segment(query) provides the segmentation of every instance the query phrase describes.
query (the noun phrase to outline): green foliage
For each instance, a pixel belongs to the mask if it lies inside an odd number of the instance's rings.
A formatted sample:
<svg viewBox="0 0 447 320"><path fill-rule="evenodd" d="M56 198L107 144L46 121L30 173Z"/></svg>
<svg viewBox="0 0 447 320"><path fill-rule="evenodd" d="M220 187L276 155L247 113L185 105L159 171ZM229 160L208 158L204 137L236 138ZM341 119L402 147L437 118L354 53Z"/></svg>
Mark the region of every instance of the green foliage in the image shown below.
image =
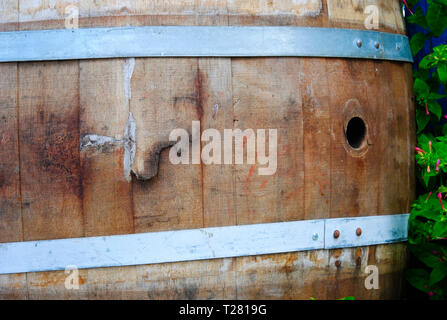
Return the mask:
<svg viewBox="0 0 447 320"><path fill-rule="evenodd" d="M441 86L447 87L447 45L444 44L431 49L431 53L424 57L419 64L418 69L414 74L414 91L416 102L416 114L418 141L416 152L417 176L421 186L424 191L412 205L409 221L409 245L412 253L425 267L407 270L406 277L412 286L425 293L432 299L445 299L447 292L447 248L445 244L447 236L447 125L441 125L442 109L438 101L447 96L440 94ZM417 55L429 40L432 44L432 38L441 36L447 28L447 0L427 0L429 6L426 15L420 7L415 8L417 0L406 1L409 8L413 14L407 18L408 22L424 28L424 32L417 33L410 40L411 48L413 55Z"/></svg>
<svg viewBox="0 0 447 320"><path fill-rule="evenodd" d="M430 35L429 35L425 33L419 32L412 37L410 42L411 48L412 53L414 56L418 54L419 52L424 46L426 42L426 41L430 39Z"/></svg>

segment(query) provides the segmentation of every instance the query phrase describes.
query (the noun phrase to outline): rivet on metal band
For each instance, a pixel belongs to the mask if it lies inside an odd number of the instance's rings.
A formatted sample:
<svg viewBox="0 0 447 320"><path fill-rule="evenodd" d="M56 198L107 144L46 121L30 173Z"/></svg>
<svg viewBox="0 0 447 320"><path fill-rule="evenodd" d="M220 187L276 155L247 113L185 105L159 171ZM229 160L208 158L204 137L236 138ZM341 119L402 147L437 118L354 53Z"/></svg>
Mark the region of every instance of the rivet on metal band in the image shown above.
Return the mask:
<svg viewBox="0 0 447 320"><path fill-rule="evenodd" d="M185 261L281 253L312 250L367 246L406 241L408 232L408 214L346 218L311 220L197 229L96 237L5 243L0 243L0 274L61 270L74 264L80 269L89 268L125 266ZM334 237L334 230L339 230L339 237ZM356 231L359 227L362 231L360 236Z"/></svg>
<svg viewBox="0 0 447 320"><path fill-rule="evenodd" d="M305 57L326 57L374 59L413 62L408 38L403 35L374 31L328 28L288 27L196 26L146 26L139 27L90 28L0 32L0 62L61 60L136 57Z"/></svg>

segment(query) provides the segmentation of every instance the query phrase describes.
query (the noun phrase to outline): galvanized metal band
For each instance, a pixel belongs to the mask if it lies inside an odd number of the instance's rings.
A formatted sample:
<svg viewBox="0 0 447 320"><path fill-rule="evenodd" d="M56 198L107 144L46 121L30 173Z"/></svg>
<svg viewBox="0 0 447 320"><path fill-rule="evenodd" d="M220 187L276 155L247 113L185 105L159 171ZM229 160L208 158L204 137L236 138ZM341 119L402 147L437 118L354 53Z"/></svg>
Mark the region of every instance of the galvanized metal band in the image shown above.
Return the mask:
<svg viewBox="0 0 447 320"><path fill-rule="evenodd" d="M61 60L133 57L278 57L282 56L299 57L329 57L375 59L413 62L408 38L402 35L371 31L329 28L283 27L194 26L147 26L138 27L90 28L4 32L0 32L0 62Z"/></svg>
<svg viewBox="0 0 447 320"><path fill-rule="evenodd" d="M97 237L4 243L0 244L0 274L61 270L75 265L78 269L137 265L257 255L313 250L364 246L406 241L408 232L408 214L332 219L311 220L198 229ZM334 239L334 230L339 230L339 237ZM359 227L362 231L360 236L356 231Z"/></svg>

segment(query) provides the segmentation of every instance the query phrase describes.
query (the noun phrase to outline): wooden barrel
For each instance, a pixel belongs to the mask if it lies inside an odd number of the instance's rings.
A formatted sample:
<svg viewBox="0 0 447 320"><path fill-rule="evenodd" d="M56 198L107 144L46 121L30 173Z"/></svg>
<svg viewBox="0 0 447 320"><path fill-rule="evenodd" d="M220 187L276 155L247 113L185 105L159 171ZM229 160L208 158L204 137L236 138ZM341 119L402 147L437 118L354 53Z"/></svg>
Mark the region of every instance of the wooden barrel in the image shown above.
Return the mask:
<svg viewBox="0 0 447 320"><path fill-rule="evenodd" d="M385 60L305 57L218 57L146 58L142 57L30 62L0 63L0 243L103 236L228 226L407 213L414 196L413 157L412 150L415 143L415 126L410 63ZM67 290L65 270L21 273L0 275L0 298L131 299L332 299L353 296L357 299L400 298L407 255L404 243L377 245L141 265L79 269L79 290ZM0 31L65 29L68 4L79 11L79 28L137 26L299 26L366 30L372 13L378 12L378 31L399 34L405 34L400 1L293 0L133 1L21 1L2 1L0 8ZM278 129L277 169L274 175L258 175L259 164L207 165L203 164L175 165L170 162L168 136L174 128L190 128L192 121L200 121L201 129ZM379 269L379 288L366 289L367 266L372 265ZM130 157L124 141L133 124L135 128L136 153Z"/></svg>

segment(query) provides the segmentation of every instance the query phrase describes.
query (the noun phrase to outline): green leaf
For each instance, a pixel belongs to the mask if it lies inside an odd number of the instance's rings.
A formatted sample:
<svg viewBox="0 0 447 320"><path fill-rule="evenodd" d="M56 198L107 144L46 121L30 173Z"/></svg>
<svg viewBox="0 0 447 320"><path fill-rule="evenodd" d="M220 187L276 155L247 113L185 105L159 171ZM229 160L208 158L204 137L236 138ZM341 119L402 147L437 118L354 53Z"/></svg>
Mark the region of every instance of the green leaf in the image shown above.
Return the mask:
<svg viewBox="0 0 447 320"><path fill-rule="evenodd" d="M446 97L447 96L442 94L431 92L428 97L431 100L438 100L442 99Z"/></svg>
<svg viewBox="0 0 447 320"><path fill-rule="evenodd" d="M436 37L440 37L444 32L447 28L447 6L434 2L429 5L426 17L426 21L428 26L433 33Z"/></svg>
<svg viewBox="0 0 447 320"><path fill-rule="evenodd" d="M439 258L438 254L442 254L443 252L439 245L438 245L431 243L426 243L428 244L413 245L409 245L409 248L412 253L422 262L427 266L431 268L436 268L439 264ZM436 252L436 254L433 253Z"/></svg>
<svg viewBox="0 0 447 320"><path fill-rule="evenodd" d="M430 79L426 81L429 85L431 89L431 91L436 92L440 92L441 84L439 78L439 76L437 72L436 72L434 73L433 73ZM430 73L430 71L425 69L424 70L429 73Z"/></svg>
<svg viewBox="0 0 447 320"><path fill-rule="evenodd" d="M422 269L411 269L406 271L406 278L412 286L421 291L428 293L430 289L429 288L428 286L429 282L429 274L426 270Z"/></svg>
<svg viewBox="0 0 447 320"><path fill-rule="evenodd" d="M435 115L438 121L439 121L442 115L442 107L435 101L432 101L428 102L428 107L430 112Z"/></svg>
<svg viewBox="0 0 447 320"><path fill-rule="evenodd" d="M426 221L422 221L416 217L417 218L410 217L409 222L409 243L412 244L422 244L426 243L427 239L428 238L426 237L431 238L432 225L434 223L430 220Z"/></svg>
<svg viewBox="0 0 447 320"><path fill-rule="evenodd" d="M411 40L410 41L410 45L413 56L416 56L423 47L424 47L425 43L430 37L428 34L425 34L421 32L419 32L412 36Z"/></svg>
<svg viewBox="0 0 447 320"><path fill-rule="evenodd" d="M434 239L441 238L446 238L447 236L447 222L446 220L442 220L437 222L436 222L433 228L432 235L432 236ZM446 205L443 206L446 207Z"/></svg>
<svg viewBox="0 0 447 320"><path fill-rule="evenodd" d="M432 194L430 198L428 199L427 195L423 195L418 198L412 207L411 212L411 217L423 217L435 221L440 221L443 217L442 213L442 209L440 205L439 200L436 195ZM427 173L423 176L429 176Z"/></svg>
<svg viewBox="0 0 447 320"><path fill-rule="evenodd" d="M416 79L414 83L414 91L417 96L427 96L430 92L430 88L429 86L424 80L420 79Z"/></svg>
<svg viewBox="0 0 447 320"><path fill-rule="evenodd" d="M412 24L415 24L427 30L429 29L426 19L426 17L423 11L419 6L413 13L413 15L410 15L407 19L408 22Z"/></svg>
<svg viewBox="0 0 447 320"><path fill-rule="evenodd" d="M445 61L444 63L440 63L437 70L439 77L440 81L444 84L447 84L447 64Z"/></svg>
<svg viewBox="0 0 447 320"><path fill-rule="evenodd" d="M418 69L413 72L414 79L420 78L421 79L425 81L428 81L430 78L430 71L426 69Z"/></svg>
<svg viewBox="0 0 447 320"><path fill-rule="evenodd" d="M424 69L428 69L432 67L436 64L436 60L434 59L433 54L429 54L423 58L419 64L419 68Z"/></svg>
<svg viewBox="0 0 447 320"><path fill-rule="evenodd" d="M433 141L432 142L435 140L434 136L430 133L426 133L419 135L417 139L418 141L418 146L422 148L423 149L427 149L428 151L429 145L429 141Z"/></svg>
<svg viewBox="0 0 447 320"><path fill-rule="evenodd" d="M439 282L445 278L446 276L447 278L447 265L444 261L443 263L439 263L432 271L430 275L429 282L430 285L433 285Z"/></svg>
<svg viewBox="0 0 447 320"><path fill-rule="evenodd" d="M416 110L417 132L418 133L419 133L423 131L429 122L430 121L430 117L426 115L426 113L418 108Z"/></svg>

